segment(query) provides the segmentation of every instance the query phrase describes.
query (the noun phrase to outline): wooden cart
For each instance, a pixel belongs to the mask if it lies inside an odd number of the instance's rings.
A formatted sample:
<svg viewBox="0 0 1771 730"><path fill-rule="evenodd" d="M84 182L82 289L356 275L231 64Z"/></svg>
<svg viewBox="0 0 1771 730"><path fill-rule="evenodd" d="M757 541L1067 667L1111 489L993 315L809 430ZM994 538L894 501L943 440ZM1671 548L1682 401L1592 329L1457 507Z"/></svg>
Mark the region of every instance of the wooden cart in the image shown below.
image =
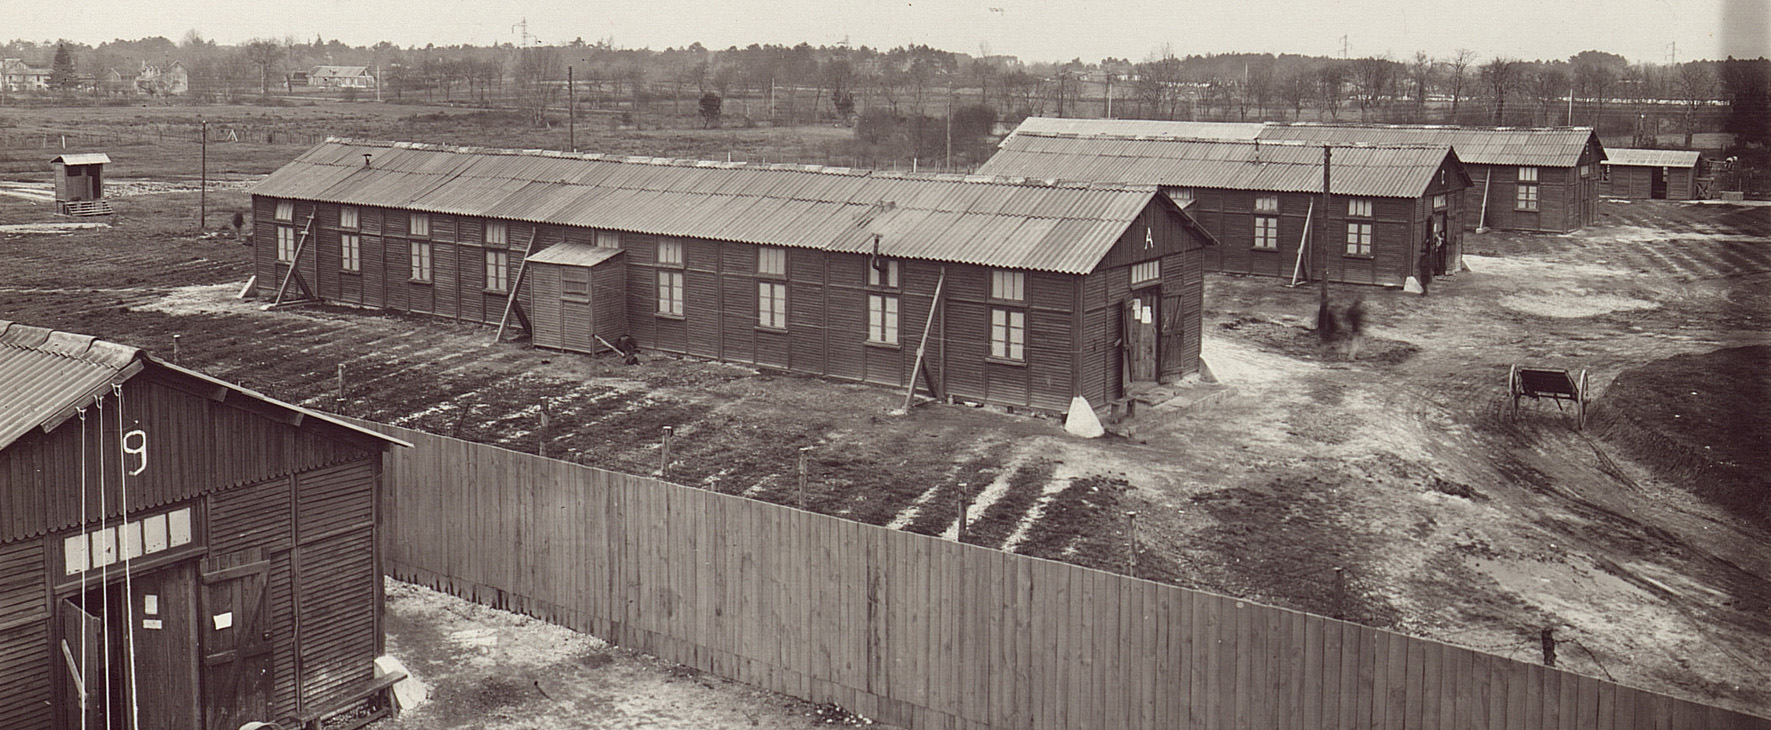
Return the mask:
<svg viewBox="0 0 1771 730"><path fill-rule="evenodd" d="M1588 380L1586 371L1582 370L1576 375L1567 370L1523 367L1515 364L1510 369L1508 377L1508 387L1511 398L1513 418L1517 418L1521 398L1530 398L1534 400L1549 399L1556 403L1558 410L1562 410L1563 401L1572 404L1578 429L1584 429L1588 397Z"/></svg>

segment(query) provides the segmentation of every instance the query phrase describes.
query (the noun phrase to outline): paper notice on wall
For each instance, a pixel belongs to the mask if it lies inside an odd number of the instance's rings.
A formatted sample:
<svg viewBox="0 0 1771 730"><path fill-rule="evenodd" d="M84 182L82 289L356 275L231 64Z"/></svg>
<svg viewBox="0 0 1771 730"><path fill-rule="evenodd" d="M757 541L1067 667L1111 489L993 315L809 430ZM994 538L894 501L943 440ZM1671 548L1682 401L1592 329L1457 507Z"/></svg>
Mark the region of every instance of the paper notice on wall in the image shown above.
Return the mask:
<svg viewBox="0 0 1771 730"><path fill-rule="evenodd" d="M148 630L162 630L162 620L158 619L143 619L142 624L142 628Z"/></svg>
<svg viewBox="0 0 1771 730"><path fill-rule="evenodd" d="M212 617L215 630L221 630L229 628L233 625L233 616L232 612L226 612L217 614Z"/></svg>

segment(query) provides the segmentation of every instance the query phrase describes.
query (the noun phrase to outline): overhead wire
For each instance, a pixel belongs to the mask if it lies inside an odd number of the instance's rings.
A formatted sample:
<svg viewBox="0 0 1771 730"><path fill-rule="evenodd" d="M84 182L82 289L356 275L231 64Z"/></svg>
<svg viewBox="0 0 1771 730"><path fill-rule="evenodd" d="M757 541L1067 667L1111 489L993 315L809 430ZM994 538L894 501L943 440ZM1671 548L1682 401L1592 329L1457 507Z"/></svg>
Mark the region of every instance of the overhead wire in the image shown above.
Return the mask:
<svg viewBox="0 0 1771 730"><path fill-rule="evenodd" d="M88 515L88 480L87 459L89 451L89 440L86 407L76 409L81 423L80 460L80 528L85 562L80 568L79 606L81 614L78 618L80 622L80 649L78 670L80 675L80 713L82 730L89 728L88 711L90 703L90 688L85 685L90 676L89 670L90 660L88 642L89 627L86 616L90 615L86 588L87 574L92 562L91 540L87 525Z"/></svg>
<svg viewBox="0 0 1771 730"><path fill-rule="evenodd" d="M122 383L116 383L112 386L118 402L117 407L120 505L119 542L124 568L125 598L128 603L125 613L127 623L128 683L130 698L131 727L140 729L137 673L138 661L135 638L134 598L132 581L130 540L128 534L128 471L125 459L127 454L126 435L123 422L125 406Z"/></svg>
<svg viewBox="0 0 1771 730"><path fill-rule="evenodd" d="M100 607L102 647L103 652L104 716L108 724L112 715L112 675L110 638L109 566L112 561L106 558L100 565ZM103 535L106 548L114 552L116 540L108 531L108 495L107 484L108 470L103 468L104 451L103 434L105 424L104 415L104 396L101 392L96 401L99 428L98 433L100 516L97 535ZM96 550L89 549L95 563L101 559Z"/></svg>

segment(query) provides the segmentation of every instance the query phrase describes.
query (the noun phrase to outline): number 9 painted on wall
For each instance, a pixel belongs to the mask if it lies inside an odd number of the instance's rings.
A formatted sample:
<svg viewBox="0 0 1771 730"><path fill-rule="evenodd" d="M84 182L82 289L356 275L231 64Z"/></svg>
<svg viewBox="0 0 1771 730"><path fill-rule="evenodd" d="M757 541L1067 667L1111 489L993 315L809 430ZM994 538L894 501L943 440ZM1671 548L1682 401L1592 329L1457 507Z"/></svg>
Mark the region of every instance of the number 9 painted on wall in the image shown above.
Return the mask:
<svg viewBox="0 0 1771 730"><path fill-rule="evenodd" d="M146 433L139 428L126 433L122 440L122 450L127 454L138 456L141 462L135 469L127 472L129 476L136 476L145 471L148 461L146 441Z"/></svg>

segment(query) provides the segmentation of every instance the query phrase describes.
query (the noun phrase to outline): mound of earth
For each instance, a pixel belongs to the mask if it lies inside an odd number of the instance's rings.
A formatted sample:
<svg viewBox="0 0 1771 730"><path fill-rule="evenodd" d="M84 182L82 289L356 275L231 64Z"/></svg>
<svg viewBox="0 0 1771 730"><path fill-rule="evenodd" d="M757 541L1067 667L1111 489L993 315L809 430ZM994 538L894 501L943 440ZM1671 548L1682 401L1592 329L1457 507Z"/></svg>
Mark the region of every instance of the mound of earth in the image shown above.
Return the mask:
<svg viewBox="0 0 1771 730"><path fill-rule="evenodd" d="M1771 442L1771 377L1765 370L1771 362L1771 346L1747 346L1668 358L1622 372L1597 403L1593 420L1599 434L1619 444L1661 475L1762 525L1771 526L1771 451L1764 447Z"/></svg>

